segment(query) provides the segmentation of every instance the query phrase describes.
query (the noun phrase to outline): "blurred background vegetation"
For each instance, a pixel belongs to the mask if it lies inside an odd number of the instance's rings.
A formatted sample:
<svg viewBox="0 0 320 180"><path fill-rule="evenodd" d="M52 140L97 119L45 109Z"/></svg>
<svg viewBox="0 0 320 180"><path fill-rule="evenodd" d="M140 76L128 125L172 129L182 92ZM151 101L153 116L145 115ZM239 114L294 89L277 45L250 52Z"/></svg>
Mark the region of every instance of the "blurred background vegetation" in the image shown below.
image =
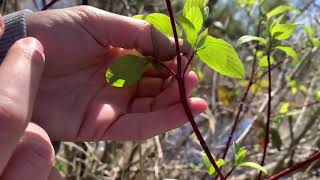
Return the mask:
<svg viewBox="0 0 320 180"><path fill-rule="evenodd" d="M98 142L64 142L56 160L55 165L67 179L101 179L110 180L120 179L125 180L134 179L138 180L147 179L170 179L191 180L210 179L201 160L201 149L190 126L188 124L183 127L142 142L116 142L112 141ZM317 47L311 47L307 44L308 39L303 28L299 28L293 37L285 42L296 50L299 56L299 62L293 64L290 59L280 52L275 52L272 71L273 77L272 129L271 136L272 142L269 146L266 167L270 173L278 171L305 159L320 148L320 110L319 106L320 94L320 71L319 51ZM200 81L199 87L194 91L194 95L205 98L210 105L206 112L197 117L198 124L214 155L221 157L236 112L241 98L246 88L250 74L255 48L254 44L237 47L238 53L246 67L247 77L243 80L235 80L220 75L207 68L200 62L194 62L193 69L198 73ZM234 44L238 38L246 34L255 35L260 18L257 5L255 0L209 0L210 15L205 27L209 27L209 34L215 37L222 38ZM252 87L246 100L234 141L236 141L249 150L249 160L259 162L262 154L265 120L266 96L268 84L265 75L266 67L258 66L254 77L255 83ZM306 24L314 29L315 37L319 38L320 12L320 0L266 0L263 6L264 13L281 4L290 4L298 10L286 15L286 21L298 24ZM165 1L155 0L88 0L89 5L112 12L128 16L158 12L166 13ZM0 0L3 15L26 8L36 11L41 9L50 0L9 0L5 2ZM286 179L320 179L320 163L317 161ZM258 171L247 169L237 169L229 179L251 179ZM50 8L60 8L80 5L82 1L62 0ZM175 11L180 11L183 5L183 0L173 0ZM233 154L232 147L227 157L232 160ZM262 36L266 33L262 31Z"/></svg>

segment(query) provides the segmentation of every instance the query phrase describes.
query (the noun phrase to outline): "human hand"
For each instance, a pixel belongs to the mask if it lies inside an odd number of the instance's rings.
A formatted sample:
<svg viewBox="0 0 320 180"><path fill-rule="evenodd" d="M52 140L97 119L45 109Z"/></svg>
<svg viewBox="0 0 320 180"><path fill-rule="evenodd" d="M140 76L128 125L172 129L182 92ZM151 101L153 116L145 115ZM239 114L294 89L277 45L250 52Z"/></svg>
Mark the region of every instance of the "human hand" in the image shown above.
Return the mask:
<svg viewBox="0 0 320 180"><path fill-rule="evenodd" d="M18 41L11 47L0 67L0 180L19 180L23 179L42 180L57 180L62 178L59 174L53 167L54 151L47 133L40 127L30 122L31 117L36 96L42 75L45 61L44 60L43 49L41 43L37 40L33 38L26 38ZM0 15L0 38L3 32L3 22Z"/></svg>
<svg viewBox="0 0 320 180"><path fill-rule="evenodd" d="M154 29L146 22L110 13L86 6L32 13L27 16L27 34L40 40L44 45L46 57L46 66L36 101L35 108L32 120L42 126L54 140L85 140L89 141L110 139L119 140L132 140L145 139L180 126L188 121L179 100L179 94L176 82L168 79L169 73L160 73L150 67L136 86L121 89L108 86L105 79L105 71L114 59L126 53L123 49L135 49L144 55L150 55L161 60L173 59L175 55L174 43L164 35ZM194 115L204 111L207 105L203 99L194 98L189 101ZM197 78L194 72L188 72L186 76L186 84L188 93L197 85ZM187 53L189 47L181 45L182 52Z"/></svg>

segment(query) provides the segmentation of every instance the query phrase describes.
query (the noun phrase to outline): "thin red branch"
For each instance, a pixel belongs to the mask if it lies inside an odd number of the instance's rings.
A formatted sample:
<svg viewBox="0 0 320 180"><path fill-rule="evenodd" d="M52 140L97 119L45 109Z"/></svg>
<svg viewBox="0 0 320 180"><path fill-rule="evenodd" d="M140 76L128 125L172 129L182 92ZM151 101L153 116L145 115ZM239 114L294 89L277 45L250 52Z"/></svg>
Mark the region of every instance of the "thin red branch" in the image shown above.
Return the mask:
<svg viewBox="0 0 320 180"><path fill-rule="evenodd" d="M251 74L249 82L245 92L241 99L241 101L239 105L237 113L233 122L234 122L232 129L227 141L226 145L222 158L225 159L229 148L234 134L237 126L239 122L241 113L245 102L249 93L251 87L254 83L254 79L255 71L257 60L257 56L259 45L257 41L255 49L255 54L252 66ZM258 26L256 36L260 36L261 26L262 20L260 20Z"/></svg>
<svg viewBox="0 0 320 180"><path fill-rule="evenodd" d="M272 84L271 75L271 64L270 59L271 56L272 42L270 42L267 53L268 69L268 100L267 115L267 119L265 131L263 154L262 159L260 165L263 166L265 162L267 151L268 146L270 139L269 135L270 131L271 112L271 108L272 96L271 98L272 89L271 82ZM262 173L260 170L259 179L260 180L262 179Z"/></svg>
<svg viewBox="0 0 320 180"><path fill-rule="evenodd" d="M225 179L219 168L216 163L209 149L209 148L203 138L196 124L191 110L189 106L186 94L186 90L185 86L184 75L182 72L182 67L180 49L177 32L175 24L175 20L172 7L171 2L170 0L166 0L166 2L169 14L172 27L174 35L176 49L177 59L177 78L176 78L178 83L180 96L180 100L184 108L185 112L194 131L203 149L220 178L223 180Z"/></svg>
<svg viewBox="0 0 320 180"><path fill-rule="evenodd" d="M195 54L196 54L196 51L194 51L191 56L188 60L187 64L184 69L183 74L184 76L186 72L193 59Z"/></svg>
<svg viewBox="0 0 320 180"><path fill-rule="evenodd" d="M268 180L276 180L293 172L299 169L303 168L314 161L318 160L319 158L320 160L320 151L318 151L306 160L297 164L282 171L268 178Z"/></svg>
<svg viewBox="0 0 320 180"><path fill-rule="evenodd" d="M46 10L53 6L53 5L59 1L60 0L52 0L51 2L44 6L41 10L41 11Z"/></svg>

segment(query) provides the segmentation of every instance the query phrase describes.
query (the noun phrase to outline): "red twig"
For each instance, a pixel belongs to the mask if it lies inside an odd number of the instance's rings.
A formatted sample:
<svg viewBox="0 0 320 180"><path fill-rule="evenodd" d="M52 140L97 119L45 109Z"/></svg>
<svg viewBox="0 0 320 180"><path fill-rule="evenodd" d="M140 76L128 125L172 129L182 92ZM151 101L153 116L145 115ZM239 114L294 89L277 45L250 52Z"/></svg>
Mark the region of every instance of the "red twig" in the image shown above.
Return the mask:
<svg viewBox="0 0 320 180"><path fill-rule="evenodd" d="M237 113L233 122L234 122L232 129L227 141L226 146L222 157L224 160L226 156L232 140L234 134L237 126L239 122L241 113L245 102L249 93L251 87L254 83L254 79L255 69L257 61L257 54L259 45L258 42L257 42L255 50L255 54L252 67L251 74L250 78L249 83L244 94L241 99ZM260 19L258 26L256 35L259 36L260 34L261 29L261 25L262 21Z"/></svg>
<svg viewBox="0 0 320 180"><path fill-rule="evenodd" d="M267 53L268 69L268 84L269 82L268 89L268 101L267 118L265 133L264 142L264 147L262 159L260 165L263 166L264 164L267 152L267 149L269 142L270 123L271 119L271 105L272 99L271 95L272 89L271 82L272 84L271 77L271 65L270 60L271 54L272 44L270 41ZM260 170L259 179L260 180L261 180L262 176L262 172Z"/></svg>
<svg viewBox="0 0 320 180"><path fill-rule="evenodd" d="M217 173L221 179L225 179L219 168L216 163L209 149L200 132L195 121L191 110L190 109L187 99L186 92L185 88L184 75L182 71L182 67L180 49L179 45L177 32L176 29L174 16L172 7L171 2L170 0L166 0L166 2L169 14L172 27L174 35L176 49L177 59L177 80L179 88L180 98L180 100L184 108L185 112L194 131L202 147L210 161Z"/></svg>
<svg viewBox="0 0 320 180"><path fill-rule="evenodd" d="M41 10L41 11L49 9L49 8L59 1L60 0L52 0L51 2L44 6Z"/></svg>
<svg viewBox="0 0 320 180"><path fill-rule="evenodd" d="M320 159L320 151L318 151L306 160L297 164L282 171L268 178L268 180L276 180L293 172L304 167L309 164L316 160Z"/></svg>

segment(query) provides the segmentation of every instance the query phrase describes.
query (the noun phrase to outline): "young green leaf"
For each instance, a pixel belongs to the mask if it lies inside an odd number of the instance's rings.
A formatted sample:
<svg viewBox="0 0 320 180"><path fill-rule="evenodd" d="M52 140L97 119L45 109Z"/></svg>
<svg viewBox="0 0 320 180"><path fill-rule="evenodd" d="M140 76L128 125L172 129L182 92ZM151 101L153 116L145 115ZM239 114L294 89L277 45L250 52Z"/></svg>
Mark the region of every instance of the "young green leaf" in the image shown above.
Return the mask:
<svg viewBox="0 0 320 180"><path fill-rule="evenodd" d="M127 87L132 85L136 83L141 77L143 73L149 64L147 59L132 55L127 55L129 56L123 56L118 59L107 69L106 74L106 79L108 83L112 86L117 87Z"/></svg>
<svg viewBox="0 0 320 180"><path fill-rule="evenodd" d="M275 47L275 48L280 50L287 54L289 56L296 62L298 61L298 56L296 52L293 48L285 46L279 46Z"/></svg>
<svg viewBox="0 0 320 180"><path fill-rule="evenodd" d="M284 40L289 39L296 30L297 26L298 25L292 24L280 24L276 25L272 28L271 33L272 37L277 40Z"/></svg>
<svg viewBox="0 0 320 180"><path fill-rule="evenodd" d="M207 156L203 151L201 154L202 160L206 167L208 171L208 174L212 176L214 176L216 172L215 169L211 163ZM216 161L217 166L220 168L225 164L225 161L221 159L217 160L219 161Z"/></svg>
<svg viewBox="0 0 320 180"><path fill-rule="evenodd" d="M185 17L192 23L195 28L198 34L202 28L203 24L203 16L201 11L199 7L195 6L194 7L188 8L184 14Z"/></svg>
<svg viewBox="0 0 320 180"><path fill-rule="evenodd" d="M266 55L262 56L262 57L263 58L259 59L259 64L258 64L260 68L264 68L268 67L268 60ZM274 59L272 55L270 58L270 63L271 65L274 61Z"/></svg>
<svg viewBox="0 0 320 180"><path fill-rule="evenodd" d="M240 37L238 41L237 42L237 46L242 45L240 44L246 43L252 41L258 41L263 44L265 45L267 44L267 40L261 37L258 37L249 35L245 35L245 36Z"/></svg>
<svg viewBox="0 0 320 180"><path fill-rule="evenodd" d="M258 170L264 172L262 173L267 174L267 170L265 168L254 162L244 162L238 165L241 167L250 167Z"/></svg>
<svg viewBox="0 0 320 180"><path fill-rule="evenodd" d="M320 40L315 38L313 38L312 41L313 45L317 47L320 47Z"/></svg>
<svg viewBox="0 0 320 180"><path fill-rule="evenodd" d="M306 31L307 35L310 40L313 39L314 35L314 30L308 26L307 25L303 25L304 30Z"/></svg>
<svg viewBox="0 0 320 180"><path fill-rule="evenodd" d="M196 48L199 48L204 45L205 42L208 35L208 28L207 28L202 32L201 32L199 36L196 44Z"/></svg>
<svg viewBox="0 0 320 180"><path fill-rule="evenodd" d="M276 16L292 9L292 6L288 5L281 5L275 8L269 12L268 12L266 16L267 16L267 19L271 19L269 18Z"/></svg>
<svg viewBox="0 0 320 180"><path fill-rule="evenodd" d="M234 146L234 156L235 154L234 161L235 165L237 166L242 163L245 159L247 154L247 150L243 147L239 147L241 146L239 145L238 144L234 142L233 144Z"/></svg>
<svg viewBox="0 0 320 180"><path fill-rule="evenodd" d="M205 8L204 6L203 13L203 19L204 21L208 19L210 11L209 13L209 8L207 5Z"/></svg>
<svg viewBox="0 0 320 180"><path fill-rule="evenodd" d="M156 29L165 34L168 36L173 36L173 33L170 19L167 15L160 13L151 13L153 14L145 15L137 15L133 16L133 18L138 19L144 20L149 23L153 25ZM179 34L179 30L180 31L178 27L177 26L177 30Z"/></svg>
<svg viewBox="0 0 320 180"><path fill-rule="evenodd" d="M178 16L177 18L182 27L184 36L185 36L185 40L186 38L187 40L192 47L195 47L195 42L196 44L198 34L192 23L186 18L183 16Z"/></svg>
<svg viewBox="0 0 320 180"><path fill-rule="evenodd" d="M320 99L320 91L316 92L316 97L319 101Z"/></svg>
<svg viewBox="0 0 320 180"><path fill-rule="evenodd" d="M306 86L302 85L300 85L299 88L300 91L304 93L307 93L307 89Z"/></svg>
<svg viewBox="0 0 320 180"><path fill-rule="evenodd" d="M218 39L211 36L207 36L205 43L203 45L197 53L197 55L201 61L202 61L214 70L224 75L234 78L243 78L245 73L244 67L238 55L232 45L221 39Z"/></svg>
<svg viewBox="0 0 320 180"><path fill-rule="evenodd" d="M284 114L288 112L290 104L289 102L286 102L284 103L280 106L279 113Z"/></svg>
<svg viewBox="0 0 320 180"><path fill-rule="evenodd" d="M208 2L207 0L186 0L183 10L184 15L188 10L190 8L195 7L199 7L201 9L205 8Z"/></svg>

